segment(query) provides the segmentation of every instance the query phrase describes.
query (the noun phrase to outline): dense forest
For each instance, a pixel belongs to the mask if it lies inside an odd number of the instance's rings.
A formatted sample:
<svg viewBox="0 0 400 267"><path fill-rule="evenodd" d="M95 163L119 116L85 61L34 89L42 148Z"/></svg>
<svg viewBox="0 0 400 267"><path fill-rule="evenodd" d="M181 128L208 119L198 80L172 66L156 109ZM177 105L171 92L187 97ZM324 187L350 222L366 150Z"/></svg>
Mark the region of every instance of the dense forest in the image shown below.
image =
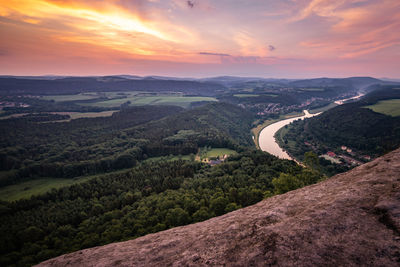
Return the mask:
<svg viewBox="0 0 400 267"><path fill-rule="evenodd" d="M282 160L260 151L248 150L229 158L225 163L212 167L202 163L193 161L162 161L143 163L132 169L118 174L109 174L101 175L86 182L52 191L46 194L10 203L5 201L0 204L0 229L2 233L0 247L1 256L0 261L1 266L13 264L20 266L27 266L67 252L133 238L173 227L201 221L243 207L253 204L267 197L317 182L323 177L311 168L305 169L292 161Z"/></svg>
<svg viewBox="0 0 400 267"><path fill-rule="evenodd" d="M126 108L110 117L72 120L71 122L49 123L40 123L24 117L5 120L0 121L0 182L1 186L36 177L73 177L104 172L136 166L136 162L151 157L170 155L187 155L191 153L196 154L199 148L205 146L230 148L235 149L242 145L248 145L252 144L249 133L252 121L252 115L240 108L229 104L216 103L183 112L181 108L166 106L150 106Z"/></svg>
<svg viewBox="0 0 400 267"><path fill-rule="evenodd" d="M291 124L285 132L281 145L295 157L301 159L306 151L314 150L317 154L323 154L329 151L340 153L342 145L352 149L351 154L367 155L373 158L393 150L400 146L400 117L387 115L375 112L366 106L375 104L379 101L390 99L400 99L400 90L395 89L391 86L379 86L379 88L363 97L360 101L339 106L325 112L318 116L302 121L296 121ZM334 173L347 170L347 168L330 166L330 171ZM324 165L329 165L325 161Z"/></svg>

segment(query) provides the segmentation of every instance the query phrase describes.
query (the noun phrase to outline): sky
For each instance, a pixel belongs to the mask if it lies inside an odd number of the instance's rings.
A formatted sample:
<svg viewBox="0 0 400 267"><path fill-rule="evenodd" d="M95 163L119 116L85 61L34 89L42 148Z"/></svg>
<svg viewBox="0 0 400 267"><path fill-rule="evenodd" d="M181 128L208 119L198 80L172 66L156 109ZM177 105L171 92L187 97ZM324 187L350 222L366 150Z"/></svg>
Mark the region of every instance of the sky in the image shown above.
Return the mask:
<svg viewBox="0 0 400 267"><path fill-rule="evenodd" d="M0 0L0 75L110 75L117 74L174 76L181 77L207 77L224 75L281 78L342 77L364 76L400 78L400 0L157 0Z"/></svg>

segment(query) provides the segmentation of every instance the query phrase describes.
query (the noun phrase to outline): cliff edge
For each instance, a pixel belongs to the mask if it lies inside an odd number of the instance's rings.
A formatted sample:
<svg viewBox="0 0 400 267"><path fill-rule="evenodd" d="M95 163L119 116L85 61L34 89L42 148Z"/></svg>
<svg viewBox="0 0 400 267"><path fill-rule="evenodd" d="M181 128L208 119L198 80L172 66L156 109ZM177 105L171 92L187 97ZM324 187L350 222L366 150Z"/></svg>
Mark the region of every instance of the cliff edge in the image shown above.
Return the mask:
<svg viewBox="0 0 400 267"><path fill-rule="evenodd" d="M400 266L400 149L345 173L337 175L323 182L264 200L255 205L245 208L199 223L176 228L127 241L88 249L64 255L45 261L37 266L259 266Z"/></svg>

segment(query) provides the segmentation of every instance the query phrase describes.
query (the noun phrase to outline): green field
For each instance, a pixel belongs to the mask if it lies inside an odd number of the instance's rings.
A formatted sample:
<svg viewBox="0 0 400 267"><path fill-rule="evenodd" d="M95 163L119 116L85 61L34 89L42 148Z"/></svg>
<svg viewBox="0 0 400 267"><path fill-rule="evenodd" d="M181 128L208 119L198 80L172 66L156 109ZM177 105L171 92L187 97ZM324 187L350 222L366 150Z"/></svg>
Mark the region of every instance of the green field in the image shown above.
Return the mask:
<svg viewBox="0 0 400 267"><path fill-rule="evenodd" d="M204 153L203 157L208 158L222 157L225 155L232 155L238 153L235 151L230 149L224 148L213 148L209 150L208 150Z"/></svg>
<svg viewBox="0 0 400 267"><path fill-rule="evenodd" d="M34 195L44 194L54 188L55 189L87 181L93 178L98 177L103 174L98 175L84 176L72 178L40 178L3 187L0 188L0 200L9 201L14 201L20 199L25 199L29 198ZM113 172L106 173L103 175L107 175L111 173L119 173L124 172L128 169L124 169Z"/></svg>
<svg viewBox="0 0 400 267"><path fill-rule="evenodd" d="M240 98L255 97L259 97L259 95L255 94L236 94L232 96Z"/></svg>
<svg viewBox="0 0 400 267"><path fill-rule="evenodd" d="M299 90L306 91L325 91L325 89L323 88L302 88Z"/></svg>
<svg viewBox="0 0 400 267"><path fill-rule="evenodd" d="M29 198L33 195L43 194L49 191L53 188L59 188L88 180L91 177L84 177L80 178L69 179L61 178L42 178L16 184L0 188L0 199L6 201L12 201L24 198Z"/></svg>
<svg viewBox="0 0 400 267"><path fill-rule="evenodd" d="M108 117L110 116L115 112L120 111L118 110L110 110L112 111L92 112L51 112L52 114L69 115L70 119L56 121L58 122L62 122L69 121L73 119L86 118L104 117ZM0 117L0 120L15 118L21 117L25 115L27 115L30 113L22 113L18 114L14 114L2 117ZM53 122L55 121L51 121L49 122Z"/></svg>
<svg viewBox="0 0 400 267"><path fill-rule="evenodd" d="M137 96L133 97L129 97L125 98L108 100L92 103L85 103L81 105L105 107L118 107L123 104L129 101L131 105L174 105L183 107L187 107L193 102L207 101L214 102L218 99L211 97L196 97L174 96Z"/></svg>
<svg viewBox="0 0 400 267"><path fill-rule="evenodd" d="M88 93L84 94L68 95L56 95L42 96L41 99L46 100L53 100L56 102L75 101L87 100L99 98L99 95L98 95L94 93Z"/></svg>
<svg viewBox="0 0 400 267"><path fill-rule="evenodd" d="M400 99L392 99L388 100L380 101L374 105L366 106L363 108L368 108L374 111L375 112L380 113L391 116L400 116Z"/></svg>
<svg viewBox="0 0 400 267"><path fill-rule="evenodd" d="M93 112L54 112L52 113L63 115L69 115L71 118L67 120L62 120L65 121L69 121L73 119L86 118L104 117L108 117L112 115L115 111L116 112L120 110L110 110L112 111Z"/></svg>

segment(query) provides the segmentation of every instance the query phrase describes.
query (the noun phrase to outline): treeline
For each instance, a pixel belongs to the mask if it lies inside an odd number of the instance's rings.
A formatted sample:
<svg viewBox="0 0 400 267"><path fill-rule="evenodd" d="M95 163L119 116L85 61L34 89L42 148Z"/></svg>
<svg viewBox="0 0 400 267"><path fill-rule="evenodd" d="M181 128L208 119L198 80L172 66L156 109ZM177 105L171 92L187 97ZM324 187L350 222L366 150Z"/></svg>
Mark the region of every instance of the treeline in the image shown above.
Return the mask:
<svg viewBox="0 0 400 267"><path fill-rule="evenodd" d="M219 84L208 82L202 82L186 80L167 80L147 78L137 79L127 79L122 77L112 76L106 77L70 77L50 80L42 79L20 78L16 77L10 78L0 78L0 95L22 95L26 94L39 95L61 95L76 94L86 92L99 92L112 91L116 92L123 91L167 92L182 92L189 95L214 96L218 93L227 89Z"/></svg>
<svg viewBox="0 0 400 267"><path fill-rule="evenodd" d="M36 177L74 177L84 175L100 173L135 166L138 161L151 157L170 155L187 155L191 153L197 153L198 148L206 146L237 149L241 145L251 145L251 140L249 134L253 116L240 108L229 104L215 103L184 112L178 107L158 106L149 106L128 108L124 109L110 117L101 118L79 119L63 123L35 123L23 118L19 118L0 121L0 179L1 186Z"/></svg>
<svg viewBox="0 0 400 267"><path fill-rule="evenodd" d="M35 196L28 200L20 200L12 203L4 202L0 203L0 229L1 233L0 254L0 265L4 266L9 265L28 266L58 255L86 248L129 239L177 226L205 220L245 206L251 205L267 197L314 183L321 178L320 174L310 169L304 169L292 161L282 160L260 151L249 150L229 158L227 162L213 167L194 161L164 161L144 163L128 171L117 174L105 174L82 183L52 191L40 196Z"/></svg>
<svg viewBox="0 0 400 267"><path fill-rule="evenodd" d="M99 99L84 100L76 101L72 101L58 102L50 100L46 100L33 97L23 97L11 95L9 96L1 96L1 101L6 101L19 103L21 102L25 104L29 105L29 107L7 107L3 108L3 112L0 116L5 116L18 113L38 113L61 112L98 112L110 110L115 110L115 107L101 107L85 105L80 105L80 103L88 103L96 101L99 101Z"/></svg>

